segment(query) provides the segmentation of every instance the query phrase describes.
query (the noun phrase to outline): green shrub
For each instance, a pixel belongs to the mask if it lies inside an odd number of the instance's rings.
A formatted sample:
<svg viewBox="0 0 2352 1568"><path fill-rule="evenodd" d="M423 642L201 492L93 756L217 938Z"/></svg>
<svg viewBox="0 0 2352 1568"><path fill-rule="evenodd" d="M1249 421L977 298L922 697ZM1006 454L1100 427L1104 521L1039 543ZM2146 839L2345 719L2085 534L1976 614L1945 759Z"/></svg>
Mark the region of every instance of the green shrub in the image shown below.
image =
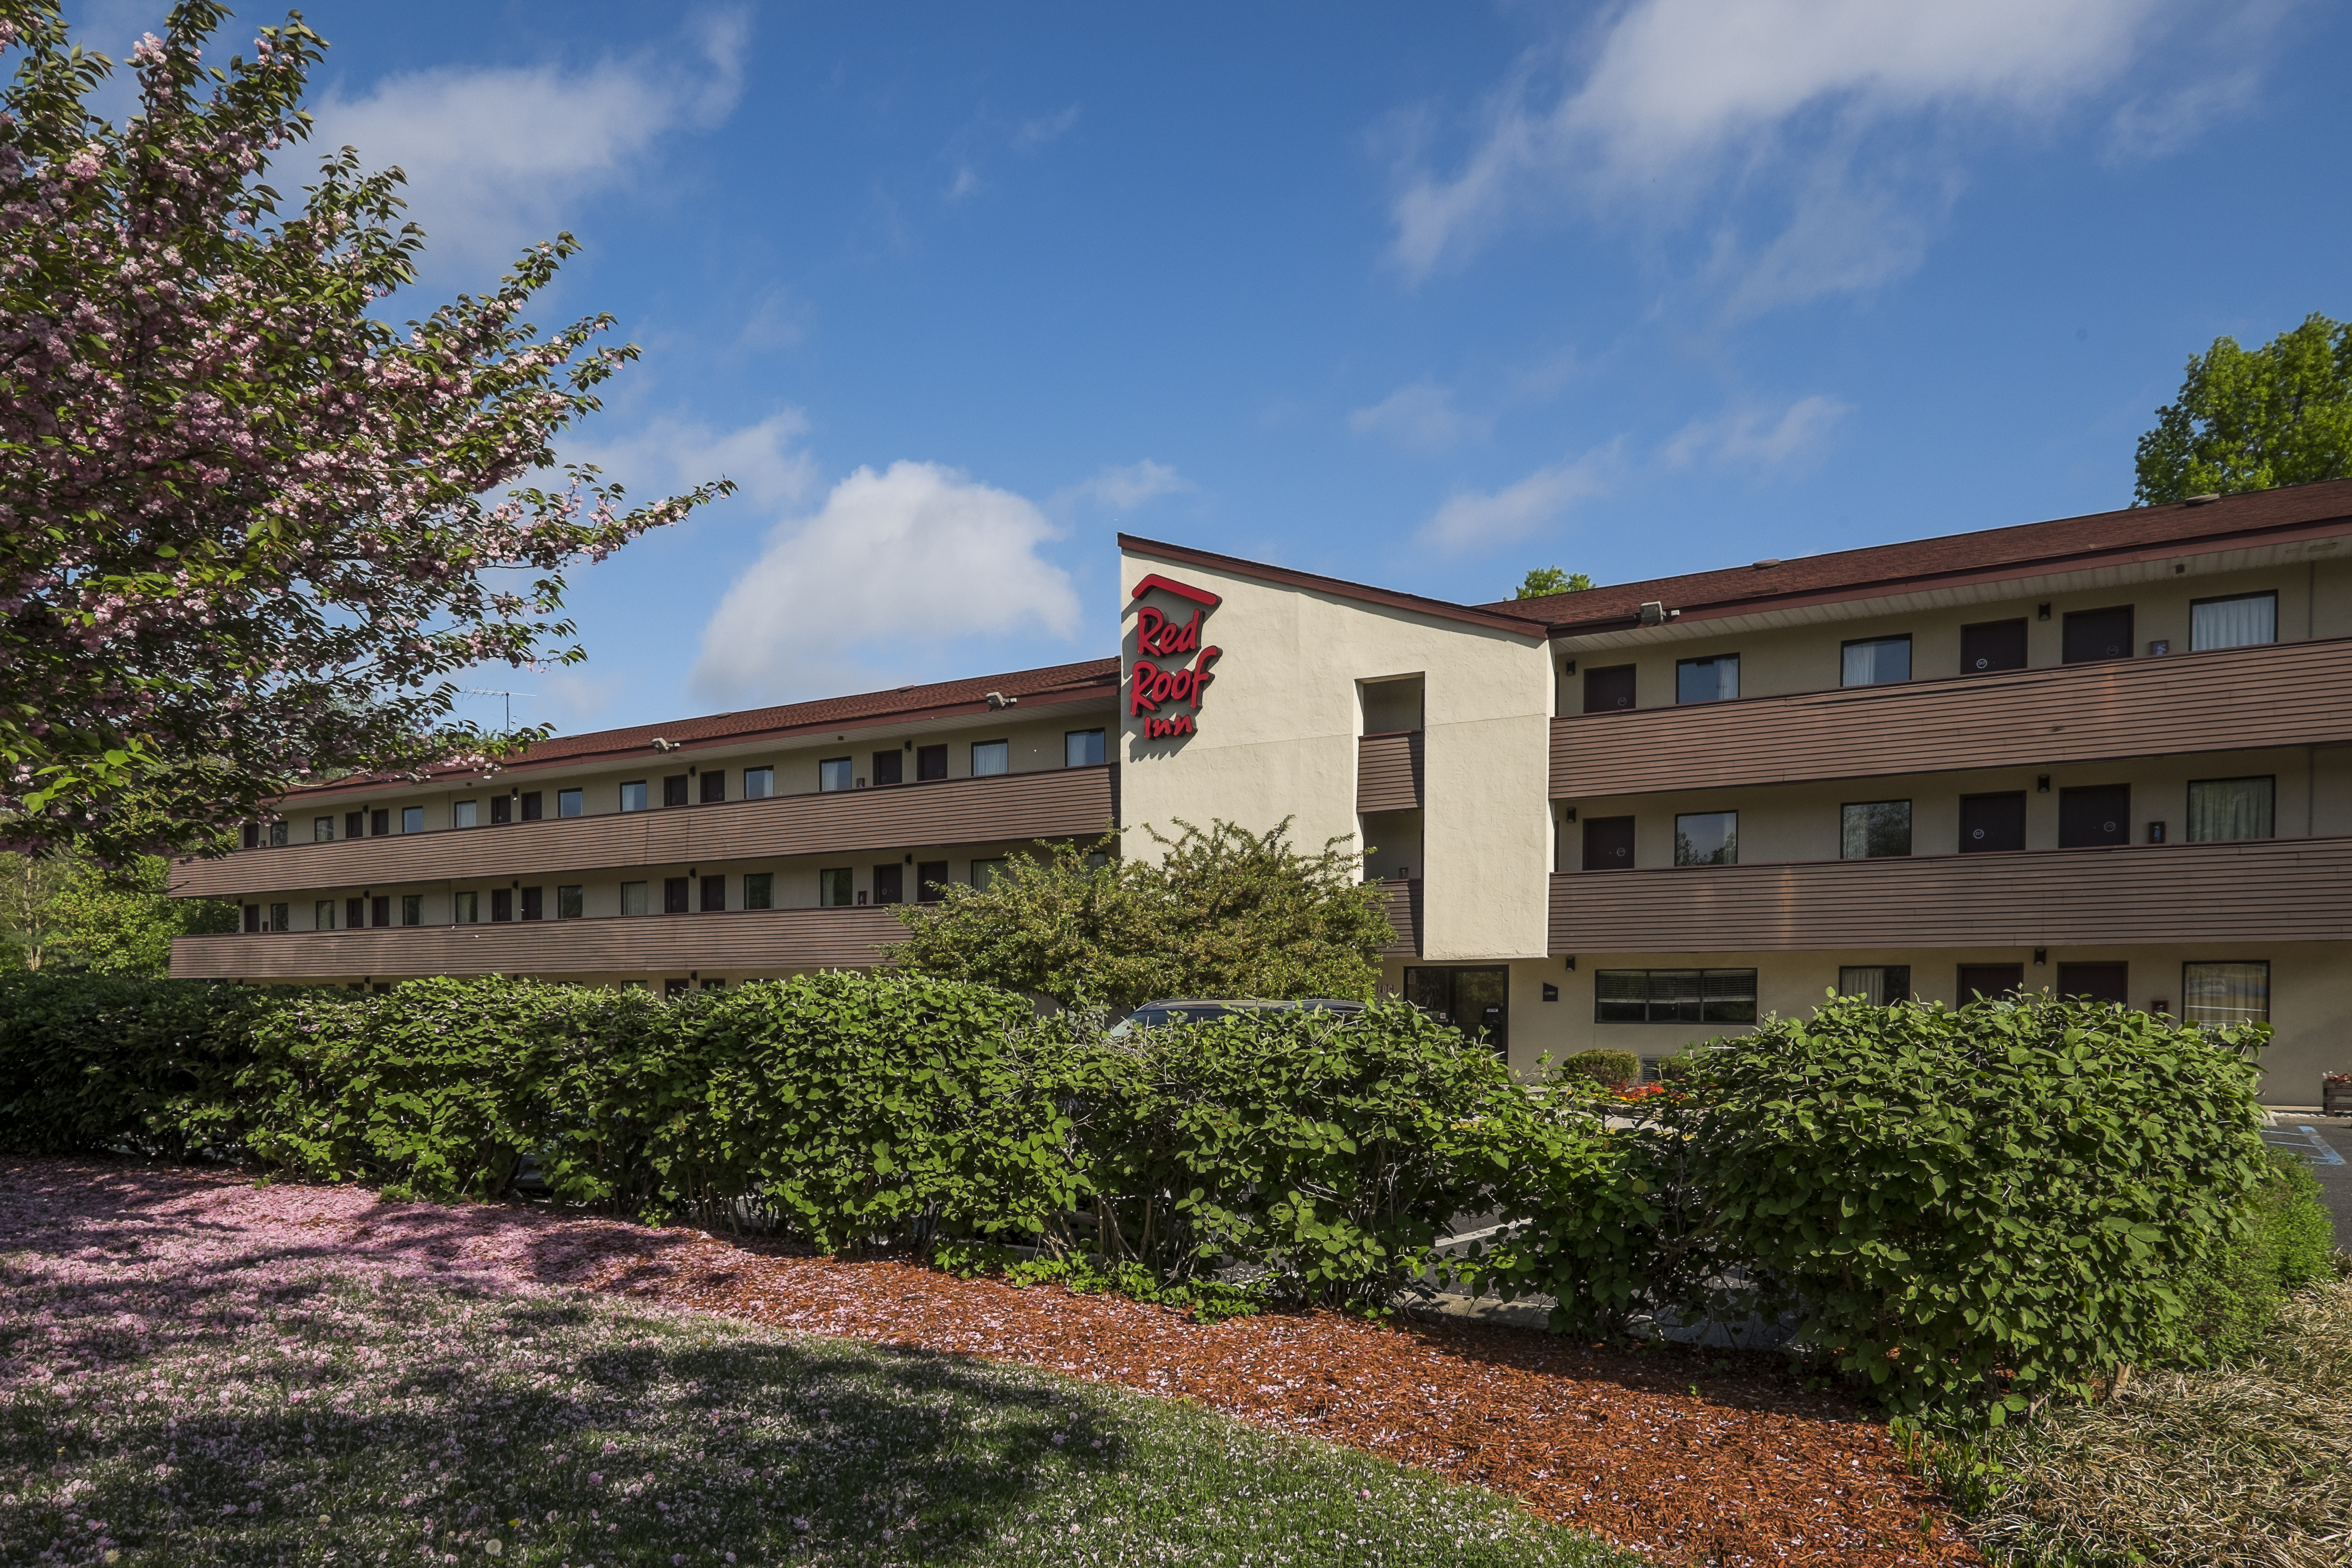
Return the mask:
<svg viewBox="0 0 2352 1568"><path fill-rule="evenodd" d="M1318 1011L1244 1014L1208 1023L1147 1030L1101 1047L1089 1072L1087 1106L1077 1126L1088 1184L1097 1194L1097 1246L1112 1259L1131 1258L1172 1279L1237 1261L1267 1269L1280 1295L1334 1304L1382 1304L1430 1263L1434 1242L1452 1215L1478 1211L1538 1130L1536 1109L1495 1054L1405 1004L1381 1003L1351 1018Z"/></svg>
<svg viewBox="0 0 2352 1568"><path fill-rule="evenodd" d="M2319 1184L2302 1160L2290 1153L2272 1150L2267 1171L2246 1199L2236 1242L2187 1270L2177 1284L2187 1303L2186 1332L2173 1362L2189 1366L2212 1366L2254 1355L2289 1294L2333 1277L2333 1226L2321 1201Z"/></svg>
<svg viewBox="0 0 2352 1568"><path fill-rule="evenodd" d="M1611 1049L1590 1049L1569 1057L1560 1065L1561 1071L1579 1075L1607 1085L1614 1086L1640 1082L1642 1076L1642 1061L1636 1052Z"/></svg>
<svg viewBox="0 0 2352 1568"><path fill-rule="evenodd" d="M184 1127L170 1108L182 1101L216 1099L247 1056L251 1028L287 1000L287 994L226 984L34 973L0 975L0 1150L33 1155L117 1148L177 1158L213 1142L201 1130Z"/></svg>

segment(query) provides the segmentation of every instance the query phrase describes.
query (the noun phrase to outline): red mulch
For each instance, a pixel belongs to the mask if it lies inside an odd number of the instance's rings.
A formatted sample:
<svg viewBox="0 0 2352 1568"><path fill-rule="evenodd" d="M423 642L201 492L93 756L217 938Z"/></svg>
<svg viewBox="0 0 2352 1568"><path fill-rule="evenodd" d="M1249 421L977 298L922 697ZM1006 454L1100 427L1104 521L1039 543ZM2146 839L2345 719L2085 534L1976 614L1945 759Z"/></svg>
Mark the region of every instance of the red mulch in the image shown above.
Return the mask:
<svg viewBox="0 0 2352 1568"><path fill-rule="evenodd" d="M1518 1496L1538 1514L1668 1561L1696 1564L1832 1563L1874 1567L1980 1563L1935 1492L1900 1461L1885 1429L1842 1396L1803 1392L1771 1358L1663 1347L1610 1348L1570 1342L1534 1331L1442 1318L1385 1326L1332 1312L1268 1314L1209 1326L1122 1299L956 1278L908 1263L819 1258L689 1233L687 1244L604 1266L586 1281L598 1289L804 1331L1022 1363L1166 1395L1183 1396L1257 1424L1325 1438Z"/></svg>

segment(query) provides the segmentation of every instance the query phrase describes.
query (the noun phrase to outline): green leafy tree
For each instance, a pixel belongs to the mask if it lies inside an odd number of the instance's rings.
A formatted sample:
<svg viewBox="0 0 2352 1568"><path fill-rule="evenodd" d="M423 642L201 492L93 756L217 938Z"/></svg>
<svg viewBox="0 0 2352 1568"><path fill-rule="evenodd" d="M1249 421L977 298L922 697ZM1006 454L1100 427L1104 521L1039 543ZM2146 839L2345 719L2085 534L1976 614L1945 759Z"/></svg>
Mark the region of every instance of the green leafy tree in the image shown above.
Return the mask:
<svg viewBox="0 0 2352 1568"><path fill-rule="evenodd" d="M166 892L169 865L162 857L138 857L117 869L69 850L36 854L10 853L0 858L0 940L6 943L0 968L92 973L117 976L162 978L169 973L171 942L179 935L233 931L239 918L236 905L212 900L172 899Z"/></svg>
<svg viewBox="0 0 2352 1568"><path fill-rule="evenodd" d="M1180 822L1174 838L1144 827L1165 850L1156 864L1110 857L1110 838L1093 846L1047 845L1036 858L1017 859L986 889L951 886L940 903L898 907L909 938L890 950L895 962L911 972L1050 996L1060 1003L1126 1008L1153 998L1172 996L1369 997L1380 980L1379 952L1393 937L1380 888L1359 880L1360 857L1333 838L1319 854L1303 854L1289 843L1287 820L1261 835L1219 819L1205 830Z"/></svg>
<svg viewBox="0 0 2352 1568"><path fill-rule="evenodd" d="M289 201L269 182L272 162L310 133L301 102L324 42L294 17L215 68L202 56L229 14L216 0L184 0L130 55L141 107L119 124L89 105L115 65L71 45L56 0L0 0L0 41L15 68L0 95L0 805L11 840L82 843L112 863L166 847L219 847L223 826L256 816L299 779L461 758L488 761L539 734L486 735L449 717L465 669L577 660L562 575L729 489L723 482L634 508L582 467L545 490L531 482L635 347L595 345L611 318L593 316L544 336L524 315L574 247L568 235L528 250L497 286L396 325L390 297L414 281L422 232L402 221L398 171L367 173L348 147L313 163L316 181Z"/></svg>
<svg viewBox="0 0 2352 1568"><path fill-rule="evenodd" d="M1591 577L1582 573L1568 573L1556 566L1529 569L1514 597L1521 600L1550 596L1590 589L1594 585Z"/></svg>
<svg viewBox="0 0 2352 1568"><path fill-rule="evenodd" d="M2158 424L2141 437L2137 447L2136 500L2141 506L2175 502L2198 495L2234 493L2343 478L2352 473L2352 322L2339 323L2317 313L2255 351L2243 350L2232 337L2220 337L2203 355L2190 358L2179 400L2158 410Z"/></svg>
<svg viewBox="0 0 2352 1568"><path fill-rule="evenodd" d="M67 858L13 850L0 855L0 970L39 972L50 959L58 930L54 900L68 880L71 867Z"/></svg>

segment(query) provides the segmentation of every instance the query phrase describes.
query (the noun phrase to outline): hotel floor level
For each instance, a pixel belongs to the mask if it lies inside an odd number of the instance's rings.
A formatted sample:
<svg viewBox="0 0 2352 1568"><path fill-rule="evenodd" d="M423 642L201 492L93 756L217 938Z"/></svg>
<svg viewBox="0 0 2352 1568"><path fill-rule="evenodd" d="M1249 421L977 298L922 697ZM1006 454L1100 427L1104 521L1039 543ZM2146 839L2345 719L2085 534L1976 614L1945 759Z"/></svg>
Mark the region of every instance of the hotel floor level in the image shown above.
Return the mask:
<svg viewBox="0 0 2352 1568"><path fill-rule="evenodd" d="M373 985L428 973L504 973L676 989L875 961L899 928L889 906L992 878L1038 840L1091 840L1116 824L1291 819L1301 844L1350 836L1390 895L1390 986L1496 1038L1516 1066L1601 1045L1655 1057L1843 991L1948 1001L2017 986L2059 988L2201 1021L2269 1021L2265 1093L2277 1103L2315 1103L2319 1074L2352 1064L2352 480L1718 569L1534 600L1462 605L1123 535L1118 658L552 740L499 773L339 781L289 795L236 854L178 867L174 890L242 903L244 931L175 943L175 974Z"/></svg>

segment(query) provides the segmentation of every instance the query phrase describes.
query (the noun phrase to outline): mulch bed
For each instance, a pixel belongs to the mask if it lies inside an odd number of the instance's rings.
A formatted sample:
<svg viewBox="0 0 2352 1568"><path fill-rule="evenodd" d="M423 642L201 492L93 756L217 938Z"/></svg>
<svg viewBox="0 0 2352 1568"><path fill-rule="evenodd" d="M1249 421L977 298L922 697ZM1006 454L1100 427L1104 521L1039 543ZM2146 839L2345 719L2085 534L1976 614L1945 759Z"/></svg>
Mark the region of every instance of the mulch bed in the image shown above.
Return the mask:
<svg viewBox="0 0 2352 1568"><path fill-rule="evenodd" d="M1333 1312L1273 1313L1209 1325L1125 1299L954 1277L904 1262L822 1259L785 1247L518 1205L454 1206L383 1203L354 1188L259 1187L236 1174L89 1161L37 1160L0 1165L0 1249L65 1243L79 1225L107 1217L195 1227L226 1247L257 1234L289 1258L310 1251L359 1267L498 1290L562 1286L912 1350L1013 1362L1201 1404L1256 1424L1341 1443L1519 1497L1540 1517L1591 1531L1664 1562L1695 1564L1832 1563L1865 1568L1979 1563L1942 1501L1899 1460L1885 1427L1841 1395L1802 1391L1769 1356L1582 1344L1527 1330L1445 1319L1379 1324Z"/></svg>
<svg viewBox="0 0 2352 1568"><path fill-rule="evenodd" d="M1255 1423L1331 1440L1517 1496L1543 1518L1591 1531L1664 1561L1699 1564L1769 1563L1900 1565L1979 1563L1939 1498L1900 1461L1885 1427L1837 1395L1802 1391L1771 1358L1664 1347L1613 1348L1571 1342L1529 1330L1443 1319L1383 1325L1334 1312L1276 1313L1202 1326L1171 1310L1048 1287L961 1279L905 1262L828 1259L689 1232L683 1244L598 1269L586 1283L629 1297L877 1343L1019 1363L1199 1403Z"/></svg>

